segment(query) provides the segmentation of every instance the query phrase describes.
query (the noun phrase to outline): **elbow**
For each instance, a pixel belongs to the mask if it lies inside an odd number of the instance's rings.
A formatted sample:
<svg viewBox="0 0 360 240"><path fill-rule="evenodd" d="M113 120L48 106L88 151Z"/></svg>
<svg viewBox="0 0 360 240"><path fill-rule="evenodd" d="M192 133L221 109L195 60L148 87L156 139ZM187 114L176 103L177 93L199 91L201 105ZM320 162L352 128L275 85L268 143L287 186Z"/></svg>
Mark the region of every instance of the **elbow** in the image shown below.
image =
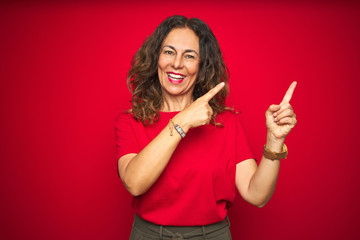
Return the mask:
<svg viewBox="0 0 360 240"><path fill-rule="evenodd" d="M258 208L262 208L267 204L268 200L266 201L248 201L250 204Z"/></svg>
<svg viewBox="0 0 360 240"><path fill-rule="evenodd" d="M249 200L249 203L259 208L263 208L269 201L271 198L272 194L270 195L263 195L252 198L250 202Z"/></svg>
<svg viewBox="0 0 360 240"><path fill-rule="evenodd" d="M259 204L255 204L253 205L259 208L263 208L266 204L267 203L263 203Z"/></svg>
<svg viewBox="0 0 360 240"><path fill-rule="evenodd" d="M142 189L138 187L131 187L125 184L125 186L128 191L133 197L137 197L143 194L145 192L143 191L142 190Z"/></svg>
<svg viewBox="0 0 360 240"><path fill-rule="evenodd" d="M143 194L140 190L131 188L127 188L128 192L134 197L138 197Z"/></svg>
<svg viewBox="0 0 360 240"><path fill-rule="evenodd" d="M137 197L145 193L146 192L142 186L142 184L135 181L133 180L125 179L124 178L123 183L125 187L128 191L133 197Z"/></svg>

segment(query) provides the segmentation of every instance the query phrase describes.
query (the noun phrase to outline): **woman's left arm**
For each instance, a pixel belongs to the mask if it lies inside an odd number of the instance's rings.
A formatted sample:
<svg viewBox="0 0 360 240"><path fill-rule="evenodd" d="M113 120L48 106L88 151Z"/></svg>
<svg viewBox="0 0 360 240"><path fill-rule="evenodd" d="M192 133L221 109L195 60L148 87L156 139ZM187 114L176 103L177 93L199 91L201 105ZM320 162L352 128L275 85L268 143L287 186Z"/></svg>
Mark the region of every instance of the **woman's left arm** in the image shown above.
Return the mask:
<svg viewBox="0 0 360 240"><path fill-rule="evenodd" d="M263 156L258 167L254 159L249 159L241 162L236 165L236 187L243 199L252 204L258 207L263 207L270 199L275 189L280 166L280 160L271 160ZM297 83L293 82L290 86L283 99L279 105L271 105L265 114L266 118L267 136L265 147L272 152L282 152L285 138L296 124L297 123L296 116L289 102L290 102L293 93Z"/></svg>

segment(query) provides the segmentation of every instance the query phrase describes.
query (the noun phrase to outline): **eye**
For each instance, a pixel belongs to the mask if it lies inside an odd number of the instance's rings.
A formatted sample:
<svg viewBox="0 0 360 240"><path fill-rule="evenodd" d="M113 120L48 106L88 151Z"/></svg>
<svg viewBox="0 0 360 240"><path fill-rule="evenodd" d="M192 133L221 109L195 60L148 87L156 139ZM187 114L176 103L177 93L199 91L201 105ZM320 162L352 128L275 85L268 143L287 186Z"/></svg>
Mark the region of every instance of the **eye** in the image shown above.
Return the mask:
<svg viewBox="0 0 360 240"><path fill-rule="evenodd" d="M173 53L173 51L169 50L165 50L164 53L170 55L174 54Z"/></svg>
<svg viewBox="0 0 360 240"><path fill-rule="evenodd" d="M185 58L188 59L195 59L195 56L191 55L186 55Z"/></svg>

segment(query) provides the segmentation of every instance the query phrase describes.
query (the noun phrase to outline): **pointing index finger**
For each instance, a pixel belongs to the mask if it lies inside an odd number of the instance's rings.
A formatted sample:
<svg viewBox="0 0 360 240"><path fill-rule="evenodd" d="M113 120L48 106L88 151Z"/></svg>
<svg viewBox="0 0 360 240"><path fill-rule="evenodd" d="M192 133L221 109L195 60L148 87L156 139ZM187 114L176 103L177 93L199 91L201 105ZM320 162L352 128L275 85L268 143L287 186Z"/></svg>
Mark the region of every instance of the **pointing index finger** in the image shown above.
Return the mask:
<svg viewBox="0 0 360 240"><path fill-rule="evenodd" d="M210 90L204 95L201 98L207 101L208 102L225 86L225 84L226 83L222 82L220 83Z"/></svg>
<svg viewBox="0 0 360 240"><path fill-rule="evenodd" d="M295 81L293 82L292 83L288 89L281 103L289 103L292 97L294 91L297 84L297 82Z"/></svg>

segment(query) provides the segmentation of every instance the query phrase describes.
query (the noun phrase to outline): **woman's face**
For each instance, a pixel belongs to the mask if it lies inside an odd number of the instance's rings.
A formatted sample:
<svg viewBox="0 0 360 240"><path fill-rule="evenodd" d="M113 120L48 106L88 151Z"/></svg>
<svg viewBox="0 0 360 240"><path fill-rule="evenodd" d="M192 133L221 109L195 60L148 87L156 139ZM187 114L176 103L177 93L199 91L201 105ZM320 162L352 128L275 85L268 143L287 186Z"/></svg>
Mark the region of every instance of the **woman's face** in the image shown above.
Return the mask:
<svg viewBox="0 0 360 240"><path fill-rule="evenodd" d="M176 28L171 31L164 40L160 52L158 67L158 73L159 79L163 92L164 96L179 96L184 95L192 96L192 94L198 74L200 60L199 43L199 39L195 33L189 28Z"/></svg>

